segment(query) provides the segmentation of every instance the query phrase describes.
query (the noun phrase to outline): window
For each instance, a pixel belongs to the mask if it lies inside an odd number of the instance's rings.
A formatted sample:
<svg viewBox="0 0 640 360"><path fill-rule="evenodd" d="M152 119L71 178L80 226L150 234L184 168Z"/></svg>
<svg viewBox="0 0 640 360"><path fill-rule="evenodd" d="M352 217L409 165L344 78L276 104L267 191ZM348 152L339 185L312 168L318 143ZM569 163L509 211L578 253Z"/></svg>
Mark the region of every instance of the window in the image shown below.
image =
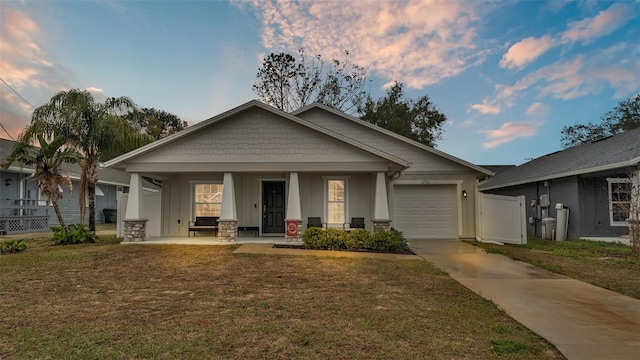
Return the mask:
<svg viewBox="0 0 640 360"><path fill-rule="evenodd" d="M610 211L610 222L611 226L626 226L626 219L629 218L631 201L632 185L631 180L627 178L608 178L609 207Z"/></svg>
<svg viewBox="0 0 640 360"><path fill-rule="evenodd" d="M40 189L38 189L38 206L52 206L52 202L50 200L49 202L49 197L40 191ZM59 184L58 186L58 190L61 194L64 192L61 186Z"/></svg>
<svg viewBox="0 0 640 360"><path fill-rule="evenodd" d="M222 184L206 183L202 183L198 184L194 184L194 216L220 216L221 208L223 186Z"/></svg>
<svg viewBox="0 0 640 360"><path fill-rule="evenodd" d="M346 221L347 215L346 211L347 205L346 187L347 183L346 179L326 179L326 215L327 223L332 224L339 224L341 225Z"/></svg>

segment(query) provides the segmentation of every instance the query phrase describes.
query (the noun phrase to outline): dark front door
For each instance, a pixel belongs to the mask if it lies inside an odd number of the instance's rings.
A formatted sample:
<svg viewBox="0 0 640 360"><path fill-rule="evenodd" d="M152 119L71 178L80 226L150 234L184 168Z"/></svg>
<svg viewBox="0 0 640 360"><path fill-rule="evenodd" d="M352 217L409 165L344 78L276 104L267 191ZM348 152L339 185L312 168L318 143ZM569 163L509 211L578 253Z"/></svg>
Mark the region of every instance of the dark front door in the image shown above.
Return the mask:
<svg viewBox="0 0 640 360"><path fill-rule="evenodd" d="M263 182L263 216L262 233L285 233L285 182L278 181L280 182Z"/></svg>

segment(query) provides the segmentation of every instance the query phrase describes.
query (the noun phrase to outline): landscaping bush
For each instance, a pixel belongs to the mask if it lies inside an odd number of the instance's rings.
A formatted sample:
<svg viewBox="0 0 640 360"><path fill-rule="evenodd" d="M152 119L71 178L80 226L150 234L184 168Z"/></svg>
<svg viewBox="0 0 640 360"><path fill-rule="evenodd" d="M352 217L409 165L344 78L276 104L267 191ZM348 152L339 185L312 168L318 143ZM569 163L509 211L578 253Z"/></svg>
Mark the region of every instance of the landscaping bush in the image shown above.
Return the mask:
<svg viewBox="0 0 640 360"><path fill-rule="evenodd" d="M365 244L365 248L366 248L372 251L381 252L395 251L400 250L404 250L408 249L408 244L402 233L394 229L387 231L379 231L372 234L372 235Z"/></svg>
<svg viewBox="0 0 640 360"><path fill-rule="evenodd" d="M373 233L363 229L357 229L350 232L334 228L323 229L319 228L311 228L306 230L303 236L303 242L306 249L326 249L335 250L339 249L358 250L369 250L377 252L384 252L408 250L408 244L402 233L393 229L389 231L381 231Z"/></svg>
<svg viewBox="0 0 640 360"><path fill-rule="evenodd" d="M365 249L365 245L369 242L372 235L369 231L362 229L357 229L347 233L345 237L345 247L350 250Z"/></svg>
<svg viewBox="0 0 640 360"><path fill-rule="evenodd" d="M85 243L94 243L98 241L98 237L94 232L90 231L85 224L72 224L66 227L51 227L53 232L53 236L52 240L54 241L55 245L65 245Z"/></svg>
<svg viewBox="0 0 640 360"><path fill-rule="evenodd" d="M307 229L303 235L303 241L305 248L310 249L322 249L324 245L325 231L321 228L316 227L312 227Z"/></svg>
<svg viewBox="0 0 640 360"><path fill-rule="evenodd" d="M16 239L18 240L5 241L3 242L1 247L0 248L0 253L5 254L15 253L20 252L26 250L28 246L24 243L24 239Z"/></svg>

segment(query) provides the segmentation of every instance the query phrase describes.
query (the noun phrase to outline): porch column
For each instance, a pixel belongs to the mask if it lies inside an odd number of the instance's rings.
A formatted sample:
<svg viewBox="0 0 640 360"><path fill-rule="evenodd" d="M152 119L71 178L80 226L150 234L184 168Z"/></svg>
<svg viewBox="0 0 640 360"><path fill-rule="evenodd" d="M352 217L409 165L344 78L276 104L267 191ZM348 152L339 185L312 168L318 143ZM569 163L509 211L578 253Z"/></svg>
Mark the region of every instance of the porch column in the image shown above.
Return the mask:
<svg viewBox="0 0 640 360"><path fill-rule="evenodd" d="M233 175L232 173L224 173L223 184L223 189L221 209L221 214L218 223L218 235L221 241L226 241L233 242L236 240L237 232L237 222L238 224L236 209L234 184Z"/></svg>
<svg viewBox="0 0 640 360"><path fill-rule="evenodd" d="M286 216L286 241L300 241L301 239L302 226L301 209L299 186L298 173L296 172L289 173L290 174Z"/></svg>
<svg viewBox="0 0 640 360"><path fill-rule="evenodd" d="M389 230L391 221L390 219L388 201L387 193L386 174L383 172L377 172L376 179L376 189L374 203L374 208L373 231L378 231Z"/></svg>
<svg viewBox="0 0 640 360"><path fill-rule="evenodd" d="M632 248L637 251L640 245L640 170L635 170L632 175L630 207L629 218L626 219L629 229L629 235ZM640 169L640 163L638 166Z"/></svg>
<svg viewBox="0 0 640 360"><path fill-rule="evenodd" d="M139 173L131 173L130 179L129 192L127 200L127 204L126 215L124 221L124 242L137 242L146 240L146 227L147 219L141 218L141 211L143 198L142 179Z"/></svg>

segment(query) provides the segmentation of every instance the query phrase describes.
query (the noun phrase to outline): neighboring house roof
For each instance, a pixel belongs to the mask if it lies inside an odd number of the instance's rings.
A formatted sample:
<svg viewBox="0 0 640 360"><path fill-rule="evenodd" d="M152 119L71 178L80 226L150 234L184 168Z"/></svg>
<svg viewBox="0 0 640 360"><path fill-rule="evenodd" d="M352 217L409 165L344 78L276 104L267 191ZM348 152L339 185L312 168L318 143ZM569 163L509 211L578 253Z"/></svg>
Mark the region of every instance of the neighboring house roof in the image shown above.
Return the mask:
<svg viewBox="0 0 640 360"><path fill-rule="evenodd" d="M319 126L300 118L279 110L256 100L252 100L244 104L211 118L196 124L176 133L139 148L120 156L106 162L104 167L111 167L118 168L123 167L126 162L161 147L190 135L208 127L223 121L246 111L257 108L267 111L330 137L397 164L402 168L406 168L410 166L409 162L396 156L386 153L380 150Z"/></svg>
<svg viewBox="0 0 640 360"><path fill-rule="evenodd" d="M130 174L120 170L100 167L98 169L98 184L105 184L121 186L129 186L130 182ZM15 143L14 141L4 139L0 139L0 163L4 162L11 152ZM81 168L76 164L63 164L62 169L63 173L68 173L71 179L76 180L80 180ZM7 171L19 173L33 174L35 167L23 165L19 163L13 163ZM145 180L143 184L144 188L151 190L158 190L159 187Z"/></svg>
<svg viewBox="0 0 640 360"><path fill-rule="evenodd" d="M491 171L451 155L431 147L405 137L383 128L342 112L320 103L313 103L292 112L291 115L297 116L314 109L321 109L343 118L347 120L364 127L378 132L399 140L408 144L449 160L487 175L494 175Z"/></svg>
<svg viewBox="0 0 640 360"><path fill-rule="evenodd" d="M628 167L636 167L640 161L640 127L609 137L589 142L564 150L548 154L504 172L500 172L492 179L480 186L480 190L487 190L512 186L570 176Z"/></svg>

